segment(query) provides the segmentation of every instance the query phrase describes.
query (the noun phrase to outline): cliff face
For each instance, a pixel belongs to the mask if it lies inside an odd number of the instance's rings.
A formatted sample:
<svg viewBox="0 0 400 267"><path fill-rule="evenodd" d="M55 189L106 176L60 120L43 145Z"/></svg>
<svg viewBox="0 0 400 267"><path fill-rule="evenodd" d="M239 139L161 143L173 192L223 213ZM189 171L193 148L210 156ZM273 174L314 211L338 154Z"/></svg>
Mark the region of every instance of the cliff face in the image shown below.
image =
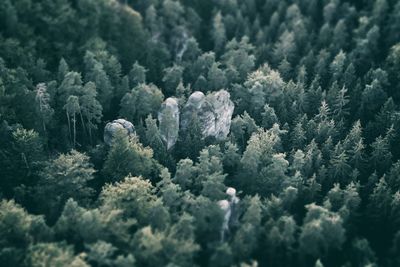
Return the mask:
<svg viewBox="0 0 400 267"><path fill-rule="evenodd" d="M206 96L201 92L194 92L189 98L183 109L181 125L182 129L185 129L196 116L199 121L202 132L203 137L207 137L212 136L219 140L226 138L229 133L234 106L233 102L230 99L230 94L224 90L220 90L220 91L212 93Z"/></svg>
<svg viewBox="0 0 400 267"><path fill-rule="evenodd" d="M178 101L174 98L168 98L162 103L161 108L158 114L159 128L161 136L167 147L168 150L175 144L178 138L180 113L179 110Z"/></svg>
<svg viewBox="0 0 400 267"><path fill-rule="evenodd" d="M112 144L112 140L114 135L118 129L122 129L122 130L126 131L126 134L129 135L133 134L135 131L134 127L132 123L124 119L118 119L113 121L106 124L104 131L104 141L107 145L111 145Z"/></svg>
<svg viewBox="0 0 400 267"><path fill-rule="evenodd" d="M215 118L214 122L215 122L214 126L211 126L212 131L208 132L209 136L214 136L217 140L225 139L229 133L231 124L232 117L234 109L234 104L230 99L230 95L226 90L221 90L206 97L210 100L209 101L213 107L213 111Z"/></svg>
<svg viewBox="0 0 400 267"><path fill-rule="evenodd" d="M168 149L171 149L177 141L179 134L179 130L186 130L192 121L196 120L199 122L203 137L214 137L218 140L223 140L229 134L234 106L233 102L230 99L230 94L224 90L217 91L205 96L202 92L198 91L191 94L180 113L178 99L171 97L166 99L162 104L158 114L159 128L161 136ZM107 145L111 145L113 136L117 129L124 129L128 135L132 134L135 130L132 123L123 119L119 119L108 123L105 127L104 132L104 141Z"/></svg>

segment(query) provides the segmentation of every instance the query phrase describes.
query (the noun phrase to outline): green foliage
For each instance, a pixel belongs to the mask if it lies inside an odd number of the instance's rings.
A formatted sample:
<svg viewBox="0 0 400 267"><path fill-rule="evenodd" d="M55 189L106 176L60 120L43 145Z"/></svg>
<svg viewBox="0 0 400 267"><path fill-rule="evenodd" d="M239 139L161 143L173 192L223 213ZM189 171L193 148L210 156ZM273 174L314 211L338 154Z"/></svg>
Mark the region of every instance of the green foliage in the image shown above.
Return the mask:
<svg viewBox="0 0 400 267"><path fill-rule="evenodd" d="M300 237L299 236L300 248L303 253L311 255L317 258L325 255L332 249L340 249L345 240L345 230L342 224L343 222L341 216L337 214L329 211L324 208L314 204L311 204L306 206L308 210L302 227Z"/></svg>
<svg viewBox="0 0 400 267"><path fill-rule="evenodd" d="M40 179L35 189L35 198L38 203L43 203L38 206L38 210L46 213L50 222L55 220L60 213L63 206L69 197L80 201L82 203L87 203L94 192L88 185L89 182L94 179L93 175L95 171L87 155L86 155L73 150L69 153L60 155L56 158L47 162L43 170L40 174Z"/></svg>
<svg viewBox="0 0 400 267"><path fill-rule="evenodd" d="M4 264L15 266L21 265L25 254L33 242L38 242L50 240L52 233L50 228L45 223L43 216L36 216L28 214L21 206L12 201L1 200L0 205L0 232L2 237L0 244L0 258Z"/></svg>
<svg viewBox="0 0 400 267"><path fill-rule="evenodd" d="M0 7L0 265L21 267L38 266L76 266L121 267L140 266L300 266L399 266L400 240L400 138L398 134L400 130L400 4L393 0L361 1L219 0L2 0ZM231 129L225 140L202 136L203 123L219 126L223 106L214 114L201 111L183 128L168 114L159 122L157 116L165 97L177 98L180 114L193 91L210 92L225 89L234 105L234 116L223 121ZM102 142L103 126L119 117L134 123L135 133L116 132L111 145Z"/></svg>
<svg viewBox="0 0 400 267"><path fill-rule="evenodd" d="M127 136L124 131L118 131L115 135L110 149L105 160L102 172L105 179L105 181L119 181L126 176L130 174L135 175L142 175L151 178L158 176L159 169L159 165L153 158L153 153L152 149L143 146L135 136L131 137Z"/></svg>
<svg viewBox="0 0 400 267"><path fill-rule="evenodd" d="M117 209L123 211L126 217L136 218L141 224L150 223L151 218L151 214L154 210L156 206L161 204L157 200L156 196L152 192L153 188L149 181L144 180L139 177L130 177L128 176L122 181L116 184L115 186L110 184L104 187L101 193L100 198L102 205L107 209Z"/></svg>
<svg viewBox="0 0 400 267"><path fill-rule="evenodd" d="M74 255L73 249L72 247L62 243L39 243L30 247L27 254L26 259L26 263L30 266L40 267L45 266L61 266L86 267L90 266L85 260L83 254L79 255Z"/></svg>
<svg viewBox="0 0 400 267"><path fill-rule="evenodd" d="M120 115L124 117L133 122L138 122L146 117L150 114L154 116L159 108L164 97L161 91L158 87L153 84L148 85L146 84L140 84L133 88L131 92L126 94L121 100L121 106Z"/></svg>

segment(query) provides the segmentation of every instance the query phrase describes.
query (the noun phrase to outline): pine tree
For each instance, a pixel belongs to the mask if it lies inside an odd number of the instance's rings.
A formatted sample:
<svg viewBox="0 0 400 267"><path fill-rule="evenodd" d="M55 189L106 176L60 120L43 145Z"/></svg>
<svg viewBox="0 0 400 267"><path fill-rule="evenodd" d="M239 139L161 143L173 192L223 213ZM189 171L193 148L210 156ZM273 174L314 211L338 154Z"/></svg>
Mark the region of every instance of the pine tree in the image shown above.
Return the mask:
<svg viewBox="0 0 400 267"><path fill-rule="evenodd" d="M37 106L37 112L41 118L41 129L46 136L47 132L46 125L48 125L52 119L53 115L54 115L54 111L50 104L51 99L50 95L47 91L47 87L45 83L41 83L36 86L36 95L35 99Z"/></svg>
<svg viewBox="0 0 400 267"><path fill-rule="evenodd" d="M93 135L92 131L97 129L97 125L101 122L102 114L102 108L101 104L97 101L96 96L97 96L96 87L94 83L88 81L83 88L83 94L80 98L80 108L81 114L86 121L86 125L82 118L82 127L88 130L89 138L90 142L93 143Z"/></svg>
<svg viewBox="0 0 400 267"><path fill-rule="evenodd" d="M153 153L152 149L143 146L138 140L137 136L129 137L122 131L118 131L114 136L112 145L107 155L102 171L105 181L113 181L111 182L119 181L128 175L141 175L149 179L158 177L159 168L157 163L153 160Z"/></svg>

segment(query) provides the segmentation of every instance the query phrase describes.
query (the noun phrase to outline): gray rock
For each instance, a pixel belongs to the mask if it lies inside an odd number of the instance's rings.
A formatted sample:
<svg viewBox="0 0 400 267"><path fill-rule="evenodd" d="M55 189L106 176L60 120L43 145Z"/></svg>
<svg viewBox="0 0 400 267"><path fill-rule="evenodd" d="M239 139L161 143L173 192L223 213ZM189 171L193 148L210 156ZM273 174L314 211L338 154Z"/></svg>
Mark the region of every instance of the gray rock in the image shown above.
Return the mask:
<svg viewBox="0 0 400 267"><path fill-rule="evenodd" d="M204 137L212 136L219 140L226 138L229 133L234 106L233 102L230 99L230 94L224 90L220 90L220 91L212 93L206 96L202 92L196 91L191 95L183 109L182 115L181 126L182 129L186 129L194 118L198 118L203 136Z"/></svg>
<svg viewBox="0 0 400 267"><path fill-rule="evenodd" d="M167 147L169 149L174 146L178 138L179 128L179 108L177 99L169 97L162 104L161 108L158 114L159 128L161 136Z"/></svg>
<svg viewBox="0 0 400 267"><path fill-rule="evenodd" d="M135 131L134 127L132 123L124 119L118 119L113 121L106 124L104 131L104 141L107 145L111 145L114 134L116 133L118 129L121 129L125 131L127 135L133 135Z"/></svg>
<svg viewBox="0 0 400 267"><path fill-rule="evenodd" d="M219 140L225 139L229 133L231 124L232 117L234 109L234 103L230 99L230 95L226 90L221 90L217 92L212 94L207 97L212 104L214 112L215 118L215 125L209 129L213 129L209 134Z"/></svg>

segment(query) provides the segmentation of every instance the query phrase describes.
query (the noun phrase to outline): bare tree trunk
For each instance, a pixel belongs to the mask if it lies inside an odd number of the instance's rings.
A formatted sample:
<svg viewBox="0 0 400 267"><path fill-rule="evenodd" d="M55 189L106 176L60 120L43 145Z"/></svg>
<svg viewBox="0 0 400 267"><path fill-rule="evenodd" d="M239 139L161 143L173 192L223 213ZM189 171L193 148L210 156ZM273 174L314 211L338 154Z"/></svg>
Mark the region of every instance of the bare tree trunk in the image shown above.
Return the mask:
<svg viewBox="0 0 400 267"><path fill-rule="evenodd" d="M42 118L42 124L45 136L46 135L47 136L46 128L44 118L43 120L43 115Z"/></svg>
<svg viewBox="0 0 400 267"><path fill-rule="evenodd" d="M86 127L84 121L83 116L81 111L79 111L81 123L82 123L82 126L85 136L87 136Z"/></svg>
<svg viewBox="0 0 400 267"><path fill-rule="evenodd" d="M90 143L93 144L92 141L92 132L91 131L92 129L90 121L88 119L88 125L89 125L88 129L89 135Z"/></svg>
<svg viewBox="0 0 400 267"><path fill-rule="evenodd" d="M73 120L73 135L74 133L73 140L73 146L75 149L76 139L76 114L74 111Z"/></svg>
<svg viewBox="0 0 400 267"><path fill-rule="evenodd" d="M66 111L67 118L69 131L69 135L71 142L72 140L71 127L70 123L70 119L68 111Z"/></svg>

